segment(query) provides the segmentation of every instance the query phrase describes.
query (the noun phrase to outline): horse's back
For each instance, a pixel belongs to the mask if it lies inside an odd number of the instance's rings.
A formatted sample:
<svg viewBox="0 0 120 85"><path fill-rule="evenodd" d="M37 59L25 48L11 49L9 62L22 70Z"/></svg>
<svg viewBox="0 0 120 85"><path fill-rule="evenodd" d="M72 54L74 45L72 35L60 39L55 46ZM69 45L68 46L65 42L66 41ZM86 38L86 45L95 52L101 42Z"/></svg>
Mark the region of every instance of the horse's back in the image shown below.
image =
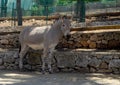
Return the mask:
<svg viewBox="0 0 120 85"><path fill-rule="evenodd" d="M22 30L19 37L19 40L21 44L25 44L34 49L42 48L43 47L44 35L45 35L45 33L47 31L47 29L49 29L49 26L42 26L42 27L27 27ZM40 46L40 47L37 46ZM37 47L38 47L38 48Z"/></svg>

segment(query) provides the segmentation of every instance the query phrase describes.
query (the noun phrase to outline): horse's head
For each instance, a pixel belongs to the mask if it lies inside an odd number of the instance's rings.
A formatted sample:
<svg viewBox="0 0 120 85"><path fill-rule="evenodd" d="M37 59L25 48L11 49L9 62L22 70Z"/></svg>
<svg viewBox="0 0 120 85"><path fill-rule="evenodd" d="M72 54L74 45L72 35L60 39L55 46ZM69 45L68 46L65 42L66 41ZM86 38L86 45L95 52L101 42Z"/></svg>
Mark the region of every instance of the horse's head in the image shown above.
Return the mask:
<svg viewBox="0 0 120 85"><path fill-rule="evenodd" d="M63 16L61 20L62 21L61 26L62 33L63 33L66 38L67 35L67 38L70 33L71 26L71 22L70 19L65 16Z"/></svg>

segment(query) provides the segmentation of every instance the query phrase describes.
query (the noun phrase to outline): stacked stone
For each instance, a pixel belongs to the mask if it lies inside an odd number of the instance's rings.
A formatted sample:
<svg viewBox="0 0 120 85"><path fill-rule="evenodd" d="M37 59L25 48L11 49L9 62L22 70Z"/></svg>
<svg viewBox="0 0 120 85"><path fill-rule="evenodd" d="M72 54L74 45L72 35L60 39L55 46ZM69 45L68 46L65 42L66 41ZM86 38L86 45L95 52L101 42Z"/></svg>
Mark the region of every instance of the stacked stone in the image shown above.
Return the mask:
<svg viewBox="0 0 120 85"><path fill-rule="evenodd" d="M69 53L65 52L61 53L59 52L55 53L57 54L55 57L57 62L57 66L62 69L65 70L63 69L67 70L65 69L69 70L69 68L71 68L70 70L73 69L71 70L75 70L83 72L95 72L110 73L120 73L120 55L118 54L110 53L109 55L109 52L91 52L93 53L89 52L82 52L78 51L74 52L75 51L71 52L67 52Z"/></svg>
<svg viewBox="0 0 120 85"><path fill-rule="evenodd" d="M53 65L54 67L64 71L70 71L74 70L90 72L107 72L120 73L120 56L119 52L110 52L112 53L106 52L96 52L90 51L90 52L72 51L66 51L62 52L60 51L54 53ZM102 49L119 49L120 47L120 32L118 31L104 32L88 32L84 31L80 32L76 31L78 32L73 32L71 33L71 37L67 40L63 38L58 45L57 48L66 48L71 49L82 48L86 48L97 49L95 48ZM12 29L6 28L6 30L0 29L0 48L9 48L7 49L14 48L18 48L19 46L18 38L19 34L19 31L23 28L19 29ZM18 55L18 51L7 51L1 52L0 50L0 70L3 69L12 69L10 70L16 69L17 71L18 67L19 59ZM31 69L35 70L40 68L41 66L41 58L38 53L30 52L29 57L26 57L24 61L24 68L29 69L27 70Z"/></svg>
<svg viewBox="0 0 120 85"><path fill-rule="evenodd" d="M0 55L0 70L4 69L13 70L18 69L18 65L19 61L18 63L19 59L18 61L18 55L17 51L8 51L4 52L1 52Z"/></svg>
<svg viewBox="0 0 120 85"><path fill-rule="evenodd" d="M114 30L111 32L107 31L109 32L99 32L99 30L96 32L92 31L91 33L88 32L87 34L87 31L79 31L71 33L71 36L69 40L67 40L63 38L58 45L57 48L67 48L71 49L82 48L99 49L119 49L120 47L120 32L118 31L114 31ZM9 27L5 28L0 28L0 47L3 48L18 48L19 46L18 38L20 30L21 30L25 27L14 28L10 28Z"/></svg>
<svg viewBox="0 0 120 85"><path fill-rule="evenodd" d="M58 71L58 68L61 71L72 71L87 72L91 72L108 73L120 73L120 53L118 52L104 52L94 51L95 52L91 51L90 52L86 51L82 51L76 50L77 51L71 50L73 51L58 51L54 52L53 57L54 55L53 62L52 66L53 64L54 71ZM13 50L15 51L11 51L1 52L0 55L0 70L4 69L13 70L19 70L18 63L19 63L18 50ZM38 52L31 52L30 51L29 56L30 57L26 56L23 61L24 63L24 69L27 70L40 70L41 66L41 60L40 53Z"/></svg>
<svg viewBox="0 0 120 85"><path fill-rule="evenodd" d="M120 40L119 36L120 38L120 33L118 32L109 32L95 33L83 33L75 32L77 33L73 33L68 41L66 39L62 39L58 46L58 48L67 48L71 49L78 48L83 48L98 49L119 49L120 47Z"/></svg>
<svg viewBox="0 0 120 85"><path fill-rule="evenodd" d="M3 48L17 48L19 46L18 35L20 34L14 34L16 33L12 34L0 35L0 47Z"/></svg>

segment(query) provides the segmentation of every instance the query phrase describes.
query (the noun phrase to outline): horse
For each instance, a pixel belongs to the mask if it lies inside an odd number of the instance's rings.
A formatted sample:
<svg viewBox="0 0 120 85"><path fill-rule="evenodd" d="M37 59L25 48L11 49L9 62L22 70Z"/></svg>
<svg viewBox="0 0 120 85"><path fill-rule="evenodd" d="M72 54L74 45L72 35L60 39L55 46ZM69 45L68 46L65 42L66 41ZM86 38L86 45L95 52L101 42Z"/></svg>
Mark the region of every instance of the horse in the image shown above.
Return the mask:
<svg viewBox="0 0 120 85"><path fill-rule="evenodd" d="M56 46L59 42L62 37L65 36L65 37L69 35L70 34L71 24L70 19L66 17L68 16L62 16L64 17L60 18L51 25L39 27L27 27L23 29L20 33L19 37L19 41L20 43L21 49L19 53L20 60L19 61L19 67L21 71L23 68L23 59L26 53L28 52L29 48L31 48L35 50L43 50L42 61L42 71L44 74L46 66L47 64L49 73L53 73L53 70L51 64L52 64L52 60L53 56L52 55Z"/></svg>

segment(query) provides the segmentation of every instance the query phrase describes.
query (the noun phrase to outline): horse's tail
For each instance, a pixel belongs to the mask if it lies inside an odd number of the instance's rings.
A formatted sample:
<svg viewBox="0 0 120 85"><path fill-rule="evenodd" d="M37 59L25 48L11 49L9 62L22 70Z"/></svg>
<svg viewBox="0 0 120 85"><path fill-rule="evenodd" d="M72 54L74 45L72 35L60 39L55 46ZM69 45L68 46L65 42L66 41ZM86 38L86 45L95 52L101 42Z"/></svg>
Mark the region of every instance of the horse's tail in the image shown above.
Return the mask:
<svg viewBox="0 0 120 85"><path fill-rule="evenodd" d="M19 45L19 54L21 50L21 45Z"/></svg>

